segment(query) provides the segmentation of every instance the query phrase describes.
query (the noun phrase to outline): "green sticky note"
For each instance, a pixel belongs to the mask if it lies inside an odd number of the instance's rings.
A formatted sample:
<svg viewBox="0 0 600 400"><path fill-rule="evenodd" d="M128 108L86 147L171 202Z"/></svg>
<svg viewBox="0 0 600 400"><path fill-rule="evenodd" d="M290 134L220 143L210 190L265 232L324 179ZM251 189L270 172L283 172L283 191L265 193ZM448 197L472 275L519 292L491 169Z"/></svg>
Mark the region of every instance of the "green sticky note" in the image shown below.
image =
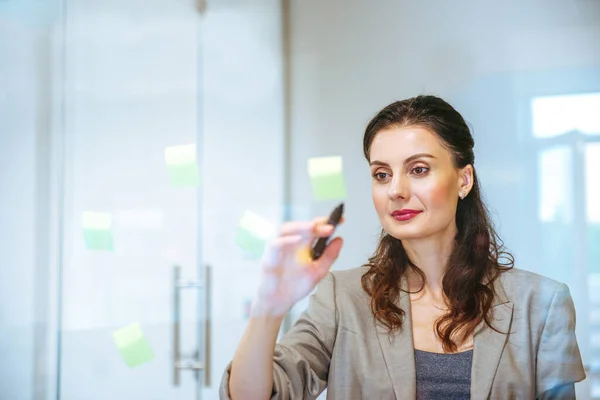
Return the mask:
<svg viewBox="0 0 600 400"><path fill-rule="evenodd" d="M274 227L272 223L257 214L250 211L246 211L240 221L238 229L236 233L235 241L238 246L254 258L259 258L262 256L267 239L274 233Z"/></svg>
<svg viewBox="0 0 600 400"><path fill-rule="evenodd" d="M197 186L199 183L199 174L196 156L196 144L187 144L189 145L173 146L165 148L165 162L167 166L172 186L176 187Z"/></svg>
<svg viewBox="0 0 600 400"><path fill-rule="evenodd" d="M112 215L108 213L94 212L84 212L82 215L82 226L86 248L91 250L112 251L114 250L114 246L113 237L111 229L112 223Z"/></svg>
<svg viewBox="0 0 600 400"><path fill-rule="evenodd" d="M102 230L92 230L84 229L84 238L85 244L87 249L91 250L110 251L114 251L114 244L112 235L112 231Z"/></svg>
<svg viewBox="0 0 600 400"><path fill-rule="evenodd" d="M154 355L150 346L144 336L139 323L133 323L113 333L113 338L118 350L129 367L135 367L145 363L153 359Z"/></svg>
<svg viewBox="0 0 600 400"><path fill-rule="evenodd" d="M172 186L177 187L198 186L199 182L199 173L198 168L196 164L191 164L187 165L168 166L168 170Z"/></svg>
<svg viewBox="0 0 600 400"><path fill-rule="evenodd" d="M340 156L312 158L308 159L308 171L310 178L314 198L318 201L337 199L342 199L346 198L346 188L343 175L342 160Z"/></svg>

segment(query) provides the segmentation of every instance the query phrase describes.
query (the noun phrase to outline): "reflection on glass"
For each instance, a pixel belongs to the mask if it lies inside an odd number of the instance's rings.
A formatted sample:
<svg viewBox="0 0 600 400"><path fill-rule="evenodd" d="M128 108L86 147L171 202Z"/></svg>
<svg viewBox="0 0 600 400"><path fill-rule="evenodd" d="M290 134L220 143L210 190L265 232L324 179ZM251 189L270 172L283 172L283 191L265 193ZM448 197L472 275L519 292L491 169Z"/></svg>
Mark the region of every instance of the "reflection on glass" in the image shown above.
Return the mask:
<svg viewBox="0 0 600 400"><path fill-rule="evenodd" d="M585 156L586 162L586 218L588 226L588 249L589 259L588 263L591 274L598 274L600 277L600 181L599 177L600 167L600 143L591 143L586 146Z"/></svg>
<svg viewBox="0 0 600 400"><path fill-rule="evenodd" d="M552 222L569 223L573 220L572 205L572 198L568 195L572 193L570 182L572 181L571 158L571 152L569 148L561 146L548 149L541 152L538 160L539 164L540 177L539 198L540 203L538 208L540 221L547 223Z"/></svg>
<svg viewBox="0 0 600 400"><path fill-rule="evenodd" d="M574 258L574 252L572 229L573 220L572 175L571 151L568 147L562 146L547 149L540 152L538 160L539 182L539 196L538 215L541 225L541 236L542 250L540 255L544 269L543 273L552 278L569 284L572 280L572 270L567 266L572 266Z"/></svg>
<svg viewBox="0 0 600 400"><path fill-rule="evenodd" d="M589 94L582 94L542 97L533 99L532 107L534 116L533 127L533 133L536 138L546 138L560 135L575 130L581 131L582 133L592 135L600 135L600 93L593 93Z"/></svg>
<svg viewBox="0 0 600 400"><path fill-rule="evenodd" d="M591 336L591 349L590 366L592 370L600 371L600 181L598 178L598 172L600 172L600 143L588 143L585 148L585 169L586 217L588 237L588 260L589 276L588 283L589 287L590 315L589 321ZM592 397L600 397L600 382L594 379L591 386Z"/></svg>
<svg viewBox="0 0 600 400"><path fill-rule="evenodd" d="M591 143L586 146L585 152L586 166L586 199L587 207L586 214L588 223L593 224L600 224L600 181L599 177L600 169L600 143Z"/></svg>

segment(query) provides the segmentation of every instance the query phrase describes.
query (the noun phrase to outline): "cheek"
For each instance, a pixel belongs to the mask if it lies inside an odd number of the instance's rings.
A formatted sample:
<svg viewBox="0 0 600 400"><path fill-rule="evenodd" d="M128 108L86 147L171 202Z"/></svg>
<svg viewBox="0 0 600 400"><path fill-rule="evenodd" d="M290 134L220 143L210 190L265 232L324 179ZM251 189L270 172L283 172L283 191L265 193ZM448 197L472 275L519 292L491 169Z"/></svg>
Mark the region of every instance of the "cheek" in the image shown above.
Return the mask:
<svg viewBox="0 0 600 400"><path fill-rule="evenodd" d="M378 213L381 214L383 211L385 214L388 201L387 189L382 185L372 185L372 196L374 205Z"/></svg>
<svg viewBox="0 0 600 400"><path fill-rule="evenodd" d="M442 183L438 182L434 182L426 188L421 192L421 198L426 204L427 208L433 209L448 208L451 204L455 194L451 185L446 182Z"/></svg>

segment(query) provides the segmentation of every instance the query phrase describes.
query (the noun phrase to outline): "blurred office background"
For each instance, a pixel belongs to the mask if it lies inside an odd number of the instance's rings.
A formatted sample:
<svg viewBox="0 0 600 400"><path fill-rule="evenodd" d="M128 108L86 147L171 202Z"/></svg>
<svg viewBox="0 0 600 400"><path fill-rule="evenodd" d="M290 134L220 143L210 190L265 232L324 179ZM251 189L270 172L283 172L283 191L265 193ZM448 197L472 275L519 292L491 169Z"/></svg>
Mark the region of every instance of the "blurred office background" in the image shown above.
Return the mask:
<svg viewBox="0 0 600 400"><path fill-rule="evenodd" d="M103 0L1 0L0 5L0 400L215 399L222 371L231 358L245 326L249 304L257 284L259 261L235 243L241 217L249 210L277 225L288 219L307 219L327 214L338 201L315 199L307 171L308 158L340 155L346 187L346 223L338 230L347 242L334 268L343 269L362 265L374 249L380 226L371 203L369 170L361 151L363 128L376 111L390 102L423 93L440 95L451 102L473 126L476 142L476 168L499 231L519 267L568 283L577 309L577 335L589 378L576 386L580 399L600 399L600 0L525 1L275 0ZM129 341L142 347L133 356L117 345L115 333L129 328ZM282 330L286 330L306 304L306 299L293 310Z"/></svg>

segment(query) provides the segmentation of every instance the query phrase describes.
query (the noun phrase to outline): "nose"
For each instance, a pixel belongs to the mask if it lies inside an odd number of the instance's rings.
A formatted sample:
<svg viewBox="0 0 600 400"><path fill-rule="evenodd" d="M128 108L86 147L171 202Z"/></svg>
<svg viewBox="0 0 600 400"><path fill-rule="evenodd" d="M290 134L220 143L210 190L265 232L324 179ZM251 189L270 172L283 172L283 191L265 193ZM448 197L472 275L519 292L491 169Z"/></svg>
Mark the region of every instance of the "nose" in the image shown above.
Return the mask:
<svg viewBox="0 0 600 400"><path fill-rule="evenodd" d="M391 181L389 186L388 193L390 199L394 200L399 198L406 199L410 196L410 188L409 179L401 174L396 174Z"/></svg>

